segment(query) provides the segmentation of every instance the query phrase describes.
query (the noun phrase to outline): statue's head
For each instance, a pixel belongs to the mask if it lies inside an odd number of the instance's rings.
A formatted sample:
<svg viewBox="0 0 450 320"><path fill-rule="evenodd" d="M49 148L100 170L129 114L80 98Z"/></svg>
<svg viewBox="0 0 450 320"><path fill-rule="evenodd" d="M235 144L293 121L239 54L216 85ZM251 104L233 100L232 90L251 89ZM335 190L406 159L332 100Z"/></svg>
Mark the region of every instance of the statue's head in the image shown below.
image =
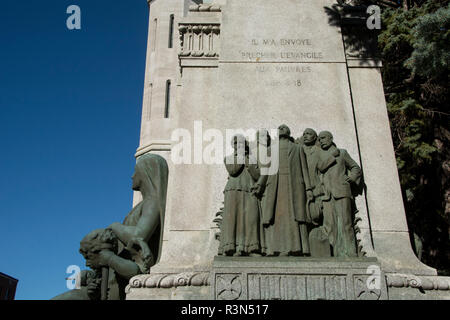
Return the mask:
<svg viewBox="0 0 450 320"><path fill-rule="evenodd" d="M307 146L313 145L316 143L318 136L315 130L311 129L312 128L308 128L304 130L303 135L303 141Z"/></svg>
<svg viewBox="0 0 450 320"><path fill-rule="evenodd" d="M258 144L260 144L264 146L270 146L271 142L271 138L268 130L266 129L261 129L257 131L256 137Z"/></svg>
<svg viewBox="0 0 450 320"><path fill-rule="evenodd" d="M290 138L291 134L290 128L287 125L283 124L284 125L280 125L278 129L279 136L280 138L283 137Z"/></svg>
<svg viewBox="0 0 450 320"><path fill-rule="evenodd" d="M154 154L148 153L139 157L136 164L134 173L132 177L132 189L136 191L144 191L144 193L149 194L153 192L145 192L146 190L142 190L142 188L151 189L155 192L157 188L158 189L157 193L165 196L167 187L168 169L167 163L165 159L161 156Z"/></svg>
<svg viewBox="0 0 450 320"><path fill-rule="evenodd" d="M246 138L241 134L236 134L232 139L232 146L235 151L242 152L243 155L248 152L249 148L249 144Z"/></svg>
<svg viewBox="0 0 450 320"><path fill-rule="evenodd" d="M334 143L333 142L333 135L328 131L322 131L321 133L320 131L319 137L318 137L321 148L325 150L329 149Z"/></svg>
<svg viewBox="0 0 450 320"><path fill-rule="evenodd" d="M110 250L114 252L117 251L117 238L111 230L107 229L96 229L91 232L82 239L80 243L80 247L79 252L82 254L86 261L86 266L91 268L95 270L101 267L98 263L98 255L100 251L106 249Z"/></svg>

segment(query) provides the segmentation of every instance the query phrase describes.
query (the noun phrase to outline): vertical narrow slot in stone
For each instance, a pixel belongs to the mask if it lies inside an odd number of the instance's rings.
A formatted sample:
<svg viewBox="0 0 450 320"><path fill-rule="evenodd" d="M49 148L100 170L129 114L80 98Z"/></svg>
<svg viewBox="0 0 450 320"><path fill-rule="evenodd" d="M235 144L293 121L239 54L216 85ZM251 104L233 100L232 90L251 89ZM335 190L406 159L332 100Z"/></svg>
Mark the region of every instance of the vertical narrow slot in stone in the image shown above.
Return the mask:
<svg viewBox="0 0 450 320"><path fill-rule="evenodd" d="M151 111L152 101L153 89L153 85L151 82L149 89L148 98L147 107L147 111L146 115L147 121L150 121L151 117Z"/></svg>
<svg viewBox="0 0 450 320"><path fill-rule="evenodd" d="M168 48L173 48L173 40L174 22L174 16L172 13L170 16L169 31Z"/></svg>
<svg viewBox="0 0 450 320"><path fill-rule="evenodd" d="M164 118L169 118L170 99L171 84L171 80L167 80L166 83L166 90L165 101L165 105Z"/></svg>
<svg viewBox="0 0 450 320"><path fill-rule="evenodd" d="M156 18L153 21L153 28L152 26L153 31L152 44L152 48L151 50L153 53L156 49L157 30L158 22Z"/></svg>

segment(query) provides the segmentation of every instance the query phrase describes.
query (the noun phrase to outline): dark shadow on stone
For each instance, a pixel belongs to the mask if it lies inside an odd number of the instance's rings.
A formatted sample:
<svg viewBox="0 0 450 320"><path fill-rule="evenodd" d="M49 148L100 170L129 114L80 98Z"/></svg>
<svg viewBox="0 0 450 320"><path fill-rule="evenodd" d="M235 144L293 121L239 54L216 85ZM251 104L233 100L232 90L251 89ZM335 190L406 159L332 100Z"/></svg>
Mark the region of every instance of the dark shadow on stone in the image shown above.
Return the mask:
<svg viewBox="0 0 450 320"><path fill-rule="evenodd" d="M368 28L367 23L370 16L367 12L367 9L370 4L368 1L366 5L352 5L336 3L330 7L323 7L328 16L328 22L330 26L341 28L345 49L345 53L348 60L354 59L358 61L359 65L370 65L372 60L379 60L378 47L378 37L380 30Z"/></svg>

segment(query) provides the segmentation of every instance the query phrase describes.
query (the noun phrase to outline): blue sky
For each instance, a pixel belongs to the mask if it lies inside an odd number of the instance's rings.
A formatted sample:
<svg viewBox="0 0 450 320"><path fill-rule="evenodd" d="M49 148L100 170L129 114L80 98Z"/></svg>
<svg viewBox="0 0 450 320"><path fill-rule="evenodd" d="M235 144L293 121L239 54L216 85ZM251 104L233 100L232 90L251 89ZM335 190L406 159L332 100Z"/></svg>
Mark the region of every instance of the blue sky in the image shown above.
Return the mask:
<svg viewBox="0 0 450 320"><path fill-rule="evenodd" d="M119 1L93 0L29 0L25 1L2 0L0 14L0 265L0 271L20 280L15 299L48 299L66 290L66 268L70 265L84 266L84 261L78 252L80 239L93 229L104 227L113 222L121 222L132 206L131 176L135 165L134 154L138 146L147 36L148 10L146 0ZM77 4L82 10L81 30L68 30L66 26L67 6Z"/></svg>

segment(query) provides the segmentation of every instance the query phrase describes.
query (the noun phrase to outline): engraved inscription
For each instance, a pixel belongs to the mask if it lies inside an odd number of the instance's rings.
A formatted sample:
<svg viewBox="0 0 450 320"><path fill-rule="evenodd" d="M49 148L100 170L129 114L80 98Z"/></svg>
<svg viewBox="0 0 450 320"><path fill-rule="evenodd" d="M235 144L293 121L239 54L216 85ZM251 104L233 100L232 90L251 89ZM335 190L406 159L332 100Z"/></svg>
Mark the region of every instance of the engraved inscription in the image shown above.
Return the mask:
<svg viewBox="0 0 450 320"><path fill-rule="evenodd" d="M252 39L251 41L252 45L259 45L261 44L265 46L312 46L312 40L310 39Z"/></svg>
<svg viewBox="0 0 450 320"><path fill-rule="evenodd" d="M282 275L272 274L268 275L254 274L248 274L248 298L251 300L336 300L343 300L347 299L346 286L346 280L345 276L317 276L295 275Z"/></svg>
<svg viewBox="0 0 450 320"><path fill-rule="evenodd" d="M319 61L324 59L324 55L322 51L314 50L312 39L251 39L249 42L251 46L257 50L252 49L239 51L241 58L248 60L254 60L257 62L261 60L272 60L277 59L289 61L295 60L298 61Z"/></svg>
<svg viewBox="0 0 450 320"><path fill-rule="evenodd" d="M260 65L256 65L255 69L263 78L262 83L267 87L282 87L280 86L289 87L295 87L299 88L303 86L304 79L299 78L295 77L282 77L286 79L281 80L276 78L274 78L274 74L286 74L297 75L303 77L312 72L312 66L286 66Z"/></svg>

